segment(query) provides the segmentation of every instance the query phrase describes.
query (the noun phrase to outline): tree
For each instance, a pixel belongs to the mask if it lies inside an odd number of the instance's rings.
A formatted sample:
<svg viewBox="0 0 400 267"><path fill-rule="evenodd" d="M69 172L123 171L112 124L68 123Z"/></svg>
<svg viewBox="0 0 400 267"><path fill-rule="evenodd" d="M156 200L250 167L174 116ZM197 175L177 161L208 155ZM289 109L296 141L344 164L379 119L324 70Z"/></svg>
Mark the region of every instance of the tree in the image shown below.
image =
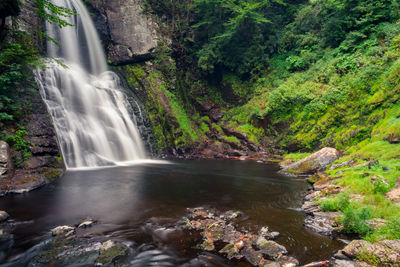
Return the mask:
<svg viewBox="0 0 400 267"><path fill-rule="evenodd" d="M197 23L193 25L197 42L199 43L199 50L197 54L199 67L208 72L212 72L219 66L240 74L248 73L255 66L262 63L269 50L273 50L274 40L270 37L276 34L274 31L274 22L275 18L273 13L284 3L280 1L256 0L237 1L239 0L195 0L193 6L193 11L196 15L196 19Z"/></svg>
<svg viewBox="0 0 400 267"><path fill-rule="evenodd" d="M0 122L9 122L15 119L21 113L23 106L19 103L19 98L18 94L27 87L32 76L31 67L39 64L41 56L38 51L37 42L27 33L16 30L6 30L5 25L5 21L7 17L14 17L19 15L21 10L20 2L17 0L1 0L0 5L0 16L1 22L0 33L3 37L7 35L7 41L4 41L4 38L0 38ZM63 19L74 14L72 10L52 4L49 0L34 0L37 15L44 20L52 23L56 23L59 27L63 27L71 25ZM42 31L38 31L39 36L47 37Z"/></svg>

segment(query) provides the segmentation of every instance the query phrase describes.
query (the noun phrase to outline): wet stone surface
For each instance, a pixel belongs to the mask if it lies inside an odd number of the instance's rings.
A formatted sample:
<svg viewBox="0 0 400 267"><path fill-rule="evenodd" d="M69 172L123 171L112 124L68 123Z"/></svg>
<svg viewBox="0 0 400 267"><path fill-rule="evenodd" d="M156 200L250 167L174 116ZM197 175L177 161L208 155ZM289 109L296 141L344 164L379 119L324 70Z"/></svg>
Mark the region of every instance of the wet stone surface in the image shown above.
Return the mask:
<svg viewBox="0 0 400 267"><path fill-rule="evenodd" d="M277 237L278 233L269 232L267 227L263 227L258 233L252 233L245 229L238 229L238 222L245 216L239 211L231 211L223 212L210 208L199 207L195 208L187 209L187 213L183 220L187 229L198 231L202 238L201 243L197 244L199 248L206 251L216 252L226 257L230 260L234 259L246 261L254 266L298 266L298 260L286 255L287 251L285 247L269 239Z"/></svg>

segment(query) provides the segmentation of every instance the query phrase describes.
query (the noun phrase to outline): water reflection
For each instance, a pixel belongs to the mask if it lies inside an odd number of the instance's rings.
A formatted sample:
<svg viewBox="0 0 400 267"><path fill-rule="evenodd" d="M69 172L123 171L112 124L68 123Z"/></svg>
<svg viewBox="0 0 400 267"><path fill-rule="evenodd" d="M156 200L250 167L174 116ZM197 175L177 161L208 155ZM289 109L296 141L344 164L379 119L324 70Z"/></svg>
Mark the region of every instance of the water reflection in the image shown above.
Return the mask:
<svg viewBox="0 0 400 267"><path fill-rule="evenodd" d="M177 161L172 165L146 165L79 172L67 172L62 179L50 186L25 195L8 196L0 201L0 209L6 209L16 220L35 220L30 227L16 229L17 243L37 237L56 225L74 224L88 217L96 219L106 226L98 231L140 243L144 240L143 226L149 218L160 217L177 218L183 215L187 207L210 205L222 210L233 209L242 211L250 217L244 224L255 232L262 226L267 225L271 230L280 232L281 236L277 241L286 246L290 254L302 261L329 259L334 252L342 246L340 243L302 229L304 217L303 213L293 209L301 206L302 197L307 187L306 181L296 180L278 174L276 166L247 162L225 161Z"/></svg>

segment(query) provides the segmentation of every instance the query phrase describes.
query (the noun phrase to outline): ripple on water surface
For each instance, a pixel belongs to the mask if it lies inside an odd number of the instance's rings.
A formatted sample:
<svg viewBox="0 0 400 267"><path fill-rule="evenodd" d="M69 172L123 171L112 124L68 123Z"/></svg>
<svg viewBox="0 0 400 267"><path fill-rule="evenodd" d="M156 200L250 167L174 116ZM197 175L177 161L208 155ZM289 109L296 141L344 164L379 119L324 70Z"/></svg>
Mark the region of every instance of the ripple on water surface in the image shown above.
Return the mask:
<svg viewBox="0 0 400 267"><path fill-rule="evenodd" d="M288 249L290 255L295 257L302 263L318 260L328 259L343 246L340 242L324 237L303 229L304 214L297 209L301 207L303 195L308 186L306 182L277 174L278 166L238 161L174 161L169 164L147 164L124 167L118 167L95 170L75 171L67 172L60 180L49 186L25 195L11 195L0 200L0 209L8 211L17 221L35 221L27 227L22 225L15 230L16 242L14 254L17 254L33 245L38 237L46 233L52 228L59 225L73 225L85 218L93 218L101 222L93 231L141 244L149 244L157 246L153 236L147 231L145 225L155 218L170 220L175 220L184 215L187 207L211 206L221 210L240 210L250 218L242 224L250 230L256 232L263 226L267 226L273 231L282 233L277 241ZM184 249L173 244L164 244L161 241L160 246L168 245L176 256L192 259L197 252L189 247Z"/></svg>

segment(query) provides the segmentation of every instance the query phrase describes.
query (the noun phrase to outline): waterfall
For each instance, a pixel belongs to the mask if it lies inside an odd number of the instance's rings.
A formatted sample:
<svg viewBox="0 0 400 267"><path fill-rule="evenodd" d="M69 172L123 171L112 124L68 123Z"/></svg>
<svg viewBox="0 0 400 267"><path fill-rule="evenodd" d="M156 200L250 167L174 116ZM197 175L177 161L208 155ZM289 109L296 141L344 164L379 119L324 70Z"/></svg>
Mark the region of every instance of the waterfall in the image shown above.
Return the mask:
<svg viewBox="0 0 400 267"><path fill-rule="evenodd" d="M47 22L46 29L48 35L59 42L59 46L48 40L47 47L49 56L54 59L43 69L36 70L42 96L52 117L65 163L68 169L75 168L97 167L129 164L146 158L145 150L136 123L136 119L126 95L116 74L107 70L106 59L99 38L89 14L80 0L51 0L53 4L73 10L77 15L64 19L74 26L60 28L56 24Z"/></svg>

